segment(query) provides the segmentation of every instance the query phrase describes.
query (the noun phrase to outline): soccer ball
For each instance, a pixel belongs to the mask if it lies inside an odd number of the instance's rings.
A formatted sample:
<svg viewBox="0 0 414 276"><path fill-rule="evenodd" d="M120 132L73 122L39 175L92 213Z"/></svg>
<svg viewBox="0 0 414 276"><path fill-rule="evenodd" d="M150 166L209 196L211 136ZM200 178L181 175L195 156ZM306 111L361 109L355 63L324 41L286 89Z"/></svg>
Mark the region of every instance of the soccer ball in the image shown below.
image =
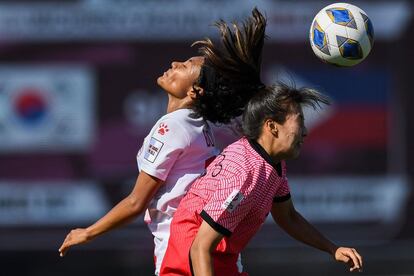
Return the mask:
<svg viewBox="0 0 414 276"><path fill-rule="evenodd" d="M339 66L352 66L357 64L366 58L374 44L374 31L373 26L369 18L365 12L359 8L353 5L345 3L336 3L328 6L319 11L311 24L309 37L312 49L318 58L327 63Z"/></svg>

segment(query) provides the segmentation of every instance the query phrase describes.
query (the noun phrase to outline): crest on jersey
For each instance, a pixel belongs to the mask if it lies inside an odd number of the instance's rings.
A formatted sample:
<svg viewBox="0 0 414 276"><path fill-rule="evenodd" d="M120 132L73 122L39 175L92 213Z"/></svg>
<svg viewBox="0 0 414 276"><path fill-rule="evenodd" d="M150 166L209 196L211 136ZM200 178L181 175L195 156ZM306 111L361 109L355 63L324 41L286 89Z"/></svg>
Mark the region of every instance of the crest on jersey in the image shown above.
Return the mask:
<svg viewBox="0 0 414 276"><path fill-rule="evenodd" d="M168 124L162 123L161 123L158 128L158 132L161 136L162 135L166 134L169 130L168 126L166 125Z"/></svg>
<svg viewBox="0 0 414 276"><path fill-rule="evenodd" d="M238 190L234 190L225 201L222 205L222 208L226 210L231 213L232 212L233 212L243 199L244 197L242 193Z"/></svg>
<svg viewBox="0 0 414 276"><path fill-rule="evenodd" d="M153 137L151 137L148 147L145 153L144 158L150 162L153 163L156 159L164 144L164 143L158 140Z"/></svg>

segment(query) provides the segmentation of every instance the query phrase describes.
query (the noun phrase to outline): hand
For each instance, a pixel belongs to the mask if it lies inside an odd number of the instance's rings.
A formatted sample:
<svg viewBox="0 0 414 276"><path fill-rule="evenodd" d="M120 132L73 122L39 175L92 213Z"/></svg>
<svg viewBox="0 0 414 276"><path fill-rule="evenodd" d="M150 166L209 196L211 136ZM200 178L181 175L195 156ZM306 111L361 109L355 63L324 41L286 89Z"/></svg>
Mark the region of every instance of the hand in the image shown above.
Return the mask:
<svg viewBox="0 0 414 276"><path fill-rule="evenodd" d="M350 267L350 272L356 271L361 272L362 270L362 258L358 252L353 248L339 247L335 252L335 256L334 256L336 261L341 262L347 263Z"/></svg>
<svg viewBox="0 0 414 276"><path fill-rule="evenodd" d="M89 242L91 239L89 236L88 231L85 229L78 228L71 231L66 237L60 248L59 247L60 256L63 257L69 249L71 247L75 245L82 244Z"/></svg>

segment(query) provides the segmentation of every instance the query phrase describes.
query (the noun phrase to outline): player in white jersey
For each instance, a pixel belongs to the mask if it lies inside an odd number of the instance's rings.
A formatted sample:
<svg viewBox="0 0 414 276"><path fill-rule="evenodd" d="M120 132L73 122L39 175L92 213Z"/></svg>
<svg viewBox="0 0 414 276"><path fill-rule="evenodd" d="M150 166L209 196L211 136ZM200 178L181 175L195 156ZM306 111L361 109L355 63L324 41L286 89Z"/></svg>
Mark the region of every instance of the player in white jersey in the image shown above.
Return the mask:
<svg viewBox="0 0 414 276"><path fill-rule="evenodd" d="M208 123L201 118L190 118L191 109L179 109L164 116L157 122L145 139L142 147L137 156L138 165L141 173L144 172L164 182L160 187L149 204L145 214L145 220L154 237L155 249L154 255L155 259L156 267L159 268L165 252L169 235L169 227L174 213L181 199L187 191L188 187L204 170L208 161L219 152L215 146L213 134Z"/></svg>
<svg viewBox="0 0 414 276"><path fill-rule="evenodd" d="M140 173L137 178L133 191L92 226L72 230L66 237L59 250L62 257L72 246L85 243L106 232L131 221L146 210L145 218L154 237L155 247L156 271L157 275L168 241L170 221L181 199L194 179L203 172L210 157L218 152L214 147L214 139L207 121L215 123L227 123L242 113L244 106L262 84L257 78L260 74L261 55L265 34L266 19L254 8L250 18L244 22L243 31L238 28L230 30L223 21L217 23L221 33L222 47L218 48L208 39L195 43L202 46L200 50L203 56L191 58L184 62L173 62L170 69L157 79L157 84L167 92L168 98L167 114L158 121L145 139L142 147L137 156Z"/></svg>

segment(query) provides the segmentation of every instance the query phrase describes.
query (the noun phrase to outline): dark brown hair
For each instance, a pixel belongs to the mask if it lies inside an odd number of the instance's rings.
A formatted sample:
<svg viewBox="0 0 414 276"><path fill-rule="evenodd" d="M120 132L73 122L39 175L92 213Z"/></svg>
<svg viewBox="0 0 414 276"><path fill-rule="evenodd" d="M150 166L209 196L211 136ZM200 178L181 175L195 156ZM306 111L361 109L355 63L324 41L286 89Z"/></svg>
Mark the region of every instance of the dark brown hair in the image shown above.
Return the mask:
<svg viewBox="0 0 414 276"><path fill-rule="evenodd" d="M221 39L219 45L215 44L208 38L200 41L196 41L193 45L200 45L200 52L205 58L197 84L203 88L204 92L196 97L193 105L194 117L202 117L213 122L227 123L232 119L242 114L245 106L252 96L260 89L264 87L260 79L262 51L265 37L266 19L255 7L251 16L244 21L241 25L234 21L230 26L223 20L218 21L215 25L219 30Z"/></svg>
<svg viewBox="0 0 414 276"><path fill-rule="evenodd" d="M262 89L249 101L243 114L243 134L250 139L257 139L261 133L263 124L266 119L272 119L280 124L284 123L288 114L292 112L293 108L298 105L305 106L309 106L315 109L320 108L322 104L330 104L330 99L326 96L313 89L304 87L298 89L293 86L290 86L280 82L276 84Z"/></svg>

